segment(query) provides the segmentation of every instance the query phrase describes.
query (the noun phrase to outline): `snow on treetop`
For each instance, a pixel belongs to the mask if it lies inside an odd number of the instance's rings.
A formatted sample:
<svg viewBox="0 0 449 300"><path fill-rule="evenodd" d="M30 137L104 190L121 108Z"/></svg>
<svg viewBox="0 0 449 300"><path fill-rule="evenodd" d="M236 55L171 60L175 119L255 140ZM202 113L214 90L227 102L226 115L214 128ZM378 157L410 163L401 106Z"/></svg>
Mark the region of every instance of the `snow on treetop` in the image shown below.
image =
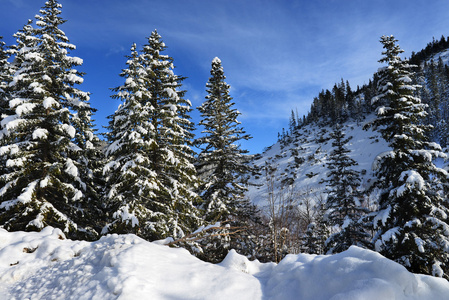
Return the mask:
<svg viewBox="0 0 449 300"><path fill-rule="evenodd" d="M18 116L22 116L23 114L27 114L29 113L35 108L36 104L34 103L23 103L16 107L15 111Z"/></svg>
<svg viewBox="0 0 449 300"><path fill-rule="evenodd" d="M388 218L389 218L391 210L391 207L389 206L385 209L380 211L375 217L373 221L374 228L376 228L381 224L378 222L381 222L384 227L386 223Z"/></svg>
<svg viewBox="0 0 449 300"><path fill-rule="evenodd" d="M413 186L417 186L418 189L421 190L425 187L425 182L423 178L417 171L413 170L408 170L410 171L405 171L401 173L400 178L400 180L404 180L406 177L406 183Z"/></svg>
<svg viewBox="0 0 449 300"><path fill-rule="evenodd" d="M68 158L66 162L66 167L65 172L75 178L78 177L79 173L78 169L70 158Z"/></svg>
<svg viewBox="0 0 449 300"><path fill-rule="evenodd" d="M67 133L71 138L74 138L76 133L76 129L72 126L68 124L63 124L59 125L61 129Z"/></svg>
<svg viewBox="0 0 449 300"><path fill-rule="evenodd" d="M37 21L36 24L38 26L43 27L47 24L45 22L41 21Z"/></svg>
<svg viewBox="0 0 449 300"><path fill-rule="evenodd" d="M54 1L46 1L45 4L47 6L51 6ZM58 3L55 3L56 8L62 8L62 4Z"/></svg>
<svg viewBox="0 0 449 300"><path fill-rule="evenodd" d="M35 140L39 139L43 139L47 138L48 134L48 130L42 128L38 128L35 130L34 131L32 135L32 138Z"/></svg>
<svg viewBox="0 0 449 300"><path fill-rule="evenodd" d="M28 185L22 192L17 199L17 201L21 202L24 204L29 202L32 201L32 195L38 182L38 180L36 180L34 181L29 183Z"/></svg>
<svg viewBox="0 0 449 300"><path fill-rule="evenodd" d="M221 60L217 57L215 57L212 61L212 63L217 64L221 64Z"/></svg>
<svg viewBox="0 0 449 300"><path fill-rule="evenodd" d="M66 80L70 83L79 84L83 83L84 79L83 78L78 76L74 74L67 74L65 77Z"/></svg>
<svg viewBox="0 0 449 300"><path fill-rule="evenodd" d="M408 76L404 76L400 78L399 77L399 81L403 82L404 83L411 83L412 81L412 79Z"/></svg>
<svg viewBox="0 0 449 300"><path fill-rule="evenodd" d="M46 97L43 102L44 109L45 108L51 108L53 106L59 107L59 102L58 102L52 97Z"/></svg>
<svg viewBox="0 0 449 300"><path fill-rule="evenodd" d="M132 227L138 226L139 224L139 222L137 218L132 211L130 211L128 203L127 205L120 207L117 212L114 213L114 218L118 219L119 218L124 221L125 221L127 225L130 221Z"/></svg>
<svg viewBox="0 0 449 300"><path fill-rule="evenodd" d="M74 64L74 65L78 65L79 66L83 64L83 59L82 59L78 57L67 57L66 59L70 62Z"/></svg>

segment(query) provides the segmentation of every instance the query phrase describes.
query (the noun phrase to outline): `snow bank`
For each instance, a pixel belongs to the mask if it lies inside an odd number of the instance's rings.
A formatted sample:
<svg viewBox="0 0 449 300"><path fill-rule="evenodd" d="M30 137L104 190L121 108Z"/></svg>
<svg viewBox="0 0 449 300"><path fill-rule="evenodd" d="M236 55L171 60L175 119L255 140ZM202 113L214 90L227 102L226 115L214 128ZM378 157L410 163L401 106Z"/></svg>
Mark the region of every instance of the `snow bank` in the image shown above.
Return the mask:
<svg viewBox="0 0 449 300"><path fill-rule="evenodd" d="M175 249L147 242L134 235L110 235L92 243L80 241L61 240L64 235L60 230L48 227L39 232L26 233L22 232L9 233L0 228L0 300L27 299L122 299L249 299L262 299L259 281L255 278L242 272L203 262L192 256L184 249Z"/></svg>
<svg viewBox="0 0 449 300"><path fill-rule="evenodd" d="M404 267L389 260L375 252L353 246L343 253L332 255L290 255L285 258L274 268L274 272L265 285L266 292L265 296L269 299L328 299L337 300L362 299L366 300L391 299L449 299L449 282L443 279L409 273Z"/></svg>
<svg viewBox="0 0 449 300"><path fill-rule="evenodd" d="M214 265L200 261L183 249L176 249L145 241L133 235L109 235L95 242L74 241L66 240L60 230L48 227L39 232L8 232L0 228L0 299L122 299L308 299L441 299L449 299L449 283L442 279L409 273L401 266L374 252L353 247L343 253L331 256L299 255L289 255L277 265L273 263L264 264L249 260L232 250L221 264Z"/></svg>

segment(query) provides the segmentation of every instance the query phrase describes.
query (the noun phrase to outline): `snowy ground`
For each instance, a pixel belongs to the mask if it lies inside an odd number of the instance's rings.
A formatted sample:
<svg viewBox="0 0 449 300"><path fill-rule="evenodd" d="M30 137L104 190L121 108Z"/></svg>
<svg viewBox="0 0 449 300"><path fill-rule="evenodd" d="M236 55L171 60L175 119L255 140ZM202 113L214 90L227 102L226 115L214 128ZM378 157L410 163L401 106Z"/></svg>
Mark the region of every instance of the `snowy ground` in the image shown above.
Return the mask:
<svg viewBox="0 0 449 300"><path fill-rule="evenodd" d="M354 247L343 253L331 256L301 255L289 255L280 264L252 262L232 251L221 264L215 265L203 262L190 255L186 250L169 248L160 244L147 242L133 235L111 235L92 242L66 240L60 230L47 227L43 231L30 233L18 232L10 233L0 228L0 300L27 299L119 299L123 300L150 299L294 299L320 300L355 299L449 299L449 283L443 279L409 273L401 266L386 259L377 253Z"/></svg>

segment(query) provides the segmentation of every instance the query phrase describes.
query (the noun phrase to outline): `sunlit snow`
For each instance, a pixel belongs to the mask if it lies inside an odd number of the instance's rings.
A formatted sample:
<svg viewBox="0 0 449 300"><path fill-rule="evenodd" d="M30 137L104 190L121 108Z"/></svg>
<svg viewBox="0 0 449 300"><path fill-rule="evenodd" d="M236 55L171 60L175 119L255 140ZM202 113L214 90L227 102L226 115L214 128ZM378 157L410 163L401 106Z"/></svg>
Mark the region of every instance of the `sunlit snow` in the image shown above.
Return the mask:
<svg viewBox="0 0 449 300"><path fill-rule="evenodd" d="M336 255L289 255L278 264L250 261L232 250L222 263L216 265L200 261L184 249L167 247L156 242L147 242L134 235L108 235L95 242L67 240L59 229L47 227L40 232L10 232L0 229L0 300L39 299L99 299L103 300L114 299L128 300L143 299L276 299L332 300L343 299L449 299L449 282L440 278L409 273L404 267L389 260L374 252L355 247Z"/></svg>

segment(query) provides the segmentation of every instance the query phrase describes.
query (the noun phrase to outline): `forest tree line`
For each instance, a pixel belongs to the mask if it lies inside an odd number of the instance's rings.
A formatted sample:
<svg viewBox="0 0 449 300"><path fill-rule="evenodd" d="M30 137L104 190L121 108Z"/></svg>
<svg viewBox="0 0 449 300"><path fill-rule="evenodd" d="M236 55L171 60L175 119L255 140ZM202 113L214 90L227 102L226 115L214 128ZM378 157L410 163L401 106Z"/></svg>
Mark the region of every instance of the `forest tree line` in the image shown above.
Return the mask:
<svg viewBox="0 0 449 300"><path fill-rule="evenodd" d="M212 60L211 76L206 84L207 96L204 103L198 108L201 114L200 126L204 128L202 136L195 139L193 131L195 125L191 120L191 103L186 99L182 84L184 77L175 74L173 59L164 53L166 47L157 31L153 31L139 50L134 43L126 60L126 66L119 75L123 78L123 84L115 88L112 98L121 100L122 104L109 119L106 135L107 146L96 133L92 119L95 109L89 105L90 94L77 88L83 81L83 74L75 68L82 64L82 59L69 55L76 48L59 27L66 22L60 17L62 5L55 0L48 0L41 9L34 23L30 21L14 35L17 43L10 46L0 43L1 106L0 159L0 225L7 230L40 230L47 225L61 228L68 238L94 240L108 233L133 233L149 241L170 238L175 239L170 244L176 246L183 245L205 260L216 261L223 258L230 246L230 234L240 233L233 243L245 243L247 223L258 217L255 206L244 197L251 168L248 163L251 156L237 145L239 141L249 139L237 119L240 114L234 106L219 58ZM246 248L235 244L233 248ZM211 252L219 253L216 259Z"/></svg>
<svg viewBox="0 0 449 300"><path fill-rule="evenodd" d="M449 145L448 133L449 113L449 66L443 60L441 56L433 57L449 49L449 38L443 36L438 40L434 39L422 50L416 53L414 51L408 61L413 70L412 81L422 87L417 92L422 101L427 105L425 122L433 126L428 134L430 139L438 143L444 148ZM366 115L375 111L377 105L371 103L371 99L376 96L380 74L376 72L367 84L353 90L348 81L341 79L340 83L335 83L332 89L323 89L313 100L310 110L307 115L299 116L297 111L291 110L288 127L278 134L279 142L301 127L319 122L324 125L341 124L351 119L362 122Z"/></svg>

